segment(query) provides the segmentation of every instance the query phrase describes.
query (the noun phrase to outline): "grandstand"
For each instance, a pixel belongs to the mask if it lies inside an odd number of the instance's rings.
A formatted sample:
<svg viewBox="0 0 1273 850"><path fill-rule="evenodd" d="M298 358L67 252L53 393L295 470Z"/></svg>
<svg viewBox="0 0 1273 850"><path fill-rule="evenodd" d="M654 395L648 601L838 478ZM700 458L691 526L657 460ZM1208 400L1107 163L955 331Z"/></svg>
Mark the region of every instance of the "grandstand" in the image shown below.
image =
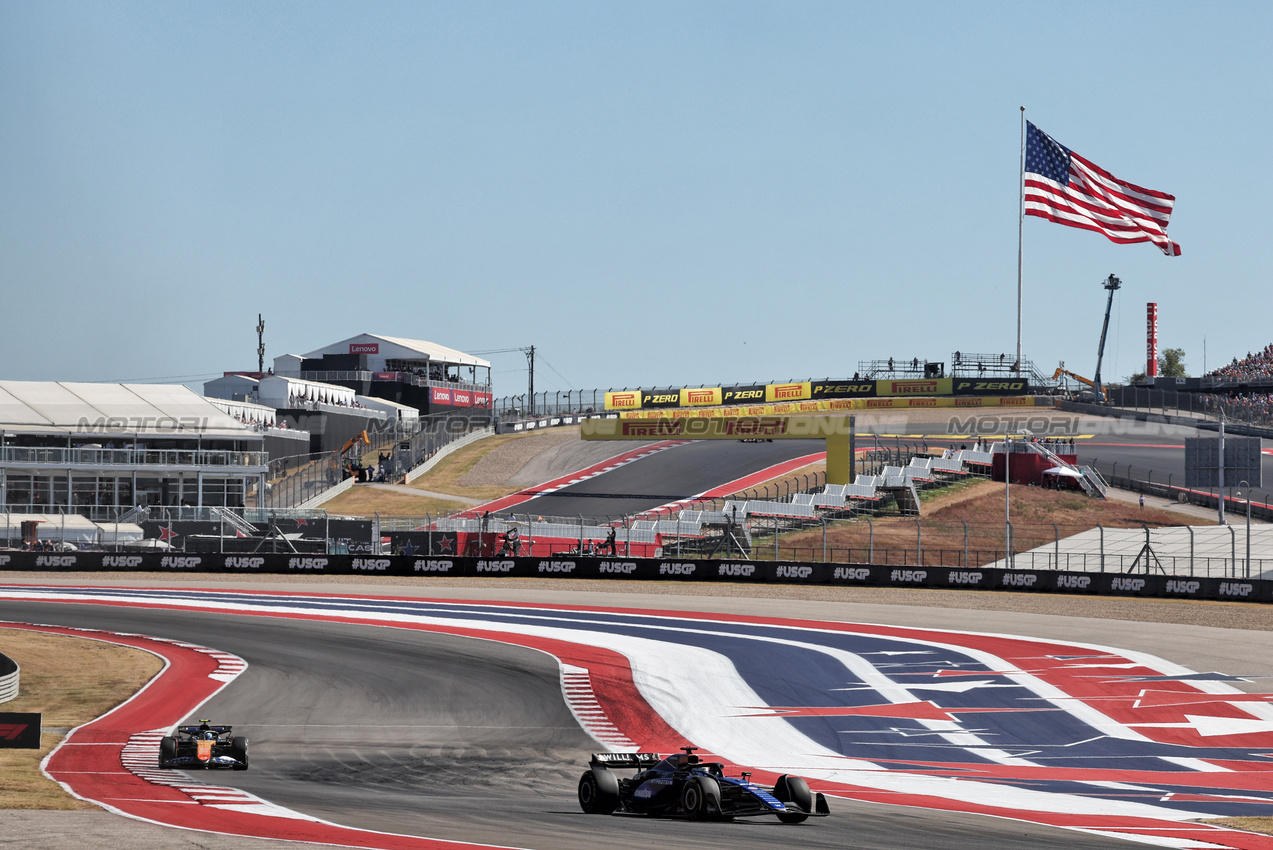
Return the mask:
<svg viewBox="0 0 1273 850"><path fill-rule="evenodd" d="M263 431L246 424L184 386L0 381L0 512L15 514L51 514L78 513L92 519L115 519L123 510L150 505L241 508L263 485L267 466Z"/></svg>

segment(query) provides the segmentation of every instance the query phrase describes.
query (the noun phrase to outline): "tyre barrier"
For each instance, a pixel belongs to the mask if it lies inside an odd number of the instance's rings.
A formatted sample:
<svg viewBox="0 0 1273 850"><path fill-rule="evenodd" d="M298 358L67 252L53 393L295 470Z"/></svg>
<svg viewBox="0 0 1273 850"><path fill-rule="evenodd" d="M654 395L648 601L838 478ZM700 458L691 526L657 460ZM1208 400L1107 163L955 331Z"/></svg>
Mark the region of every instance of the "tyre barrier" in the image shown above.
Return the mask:
<svg viewBox="0 0 1273 850"><path fill-rule="evenodd" d="M0 552L0 583L4 571L82 572L87 571L266 574L306 574L415 576L610 579L839 586L962 589L1263 602L1273 601L1273 581L1253 579L1012 569L758 561L735 559L685 560L562 556L493 558L401 555L387 556L265 554L120 554L97 552L56 553Z"/></svg>
<svg viewBox="0 0 1273 850"><path fill-rule="evenodd" d="M18 696L19 688L20 669L16 662L0 652L0 703L12 700Z"/></svg>

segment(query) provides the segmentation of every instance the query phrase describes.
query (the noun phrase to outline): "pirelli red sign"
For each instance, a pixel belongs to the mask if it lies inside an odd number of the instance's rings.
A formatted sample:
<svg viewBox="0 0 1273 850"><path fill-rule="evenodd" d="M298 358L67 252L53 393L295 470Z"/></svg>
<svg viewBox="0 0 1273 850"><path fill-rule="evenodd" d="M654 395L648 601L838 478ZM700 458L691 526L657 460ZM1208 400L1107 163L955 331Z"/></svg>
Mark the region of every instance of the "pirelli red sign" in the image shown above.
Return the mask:
<svg viewBox="0 0 1273 850"><path fill-rule="evenodd" d="M40 749L41 723L42 715L38 713L21 713L9 712L0 714L0 748L17 748Z"/></svg>
<svg viewBox="0 0 1273 850"><path fill-rule="evenodd" d="M581 423L581 437L586 440L653 440L676 439L690 440L713 439L742 439L760 437L774 439L825 439L831 437L847 436L851 433L853 417L843 415L825 415L797 416L765 415L767 416L654 418L648 419L589 419Z"/></svg>

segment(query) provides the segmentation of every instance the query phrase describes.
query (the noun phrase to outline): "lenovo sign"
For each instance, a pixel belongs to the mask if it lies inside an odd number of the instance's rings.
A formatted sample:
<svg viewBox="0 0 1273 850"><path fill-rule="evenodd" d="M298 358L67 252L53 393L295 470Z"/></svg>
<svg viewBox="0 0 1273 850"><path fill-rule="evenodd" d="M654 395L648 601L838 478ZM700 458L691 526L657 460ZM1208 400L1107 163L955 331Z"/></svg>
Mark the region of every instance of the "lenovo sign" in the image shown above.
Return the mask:
<svg viewBox="0 0 1273 850"><path fill-rule="evenodd" d="M349 354L378 354L378 343L349 343Z"/></svg>

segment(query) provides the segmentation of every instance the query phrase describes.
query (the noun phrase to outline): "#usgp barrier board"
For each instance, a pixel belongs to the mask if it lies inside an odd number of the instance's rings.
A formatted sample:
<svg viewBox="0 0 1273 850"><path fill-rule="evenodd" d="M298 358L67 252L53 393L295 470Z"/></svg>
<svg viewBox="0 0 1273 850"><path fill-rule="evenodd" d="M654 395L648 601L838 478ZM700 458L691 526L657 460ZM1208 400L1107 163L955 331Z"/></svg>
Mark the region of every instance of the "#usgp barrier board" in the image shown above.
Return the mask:
<svg viewBox="0 0 1273 850"><path fill-rule="evenodd" d="M582 556L488 558L410 555L358 555L127 553L85 552L63 553L27 552L0 552L0 571L85 571L360 575L553 578L707 581L785 584L962 589L1264 602L1273 601L1273 582L1254 579L1193 577L1144 574L1089 573L991 568L840 564L732 559L691 560Z"/></svg>

